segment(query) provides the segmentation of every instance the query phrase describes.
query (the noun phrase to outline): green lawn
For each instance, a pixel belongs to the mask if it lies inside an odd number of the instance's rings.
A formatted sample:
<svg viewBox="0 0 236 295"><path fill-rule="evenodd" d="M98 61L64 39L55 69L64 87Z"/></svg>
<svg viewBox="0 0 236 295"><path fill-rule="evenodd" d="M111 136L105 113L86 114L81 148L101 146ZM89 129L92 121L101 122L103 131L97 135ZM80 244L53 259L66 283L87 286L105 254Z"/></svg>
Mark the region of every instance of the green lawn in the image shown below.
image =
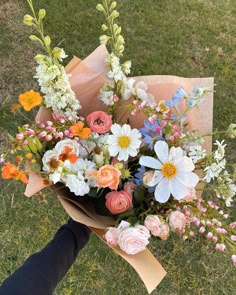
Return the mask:
<svg viewBox="0 0 236 295"><path fill-rule="evenodd" d="M215 76L214 128L225 129L228 125L236 119L236 0L230 0L119 0L120 21L126 41L125 57L131 59L133 63L132 75L167 74L189 77L199 77ZM31 254L41 249L50 239L58 228L68 218L55 197L49 194L45 203L40 204L35 197L28 199L23 194L23 187L0 180L1 187L0 196L0 282L12 272ZM169 273L152 295L210 295L235 294L236 287L235 270L229 259L214 251L211 244L207 244L204 238L200 237L193 241L182 242L178 237L172 237L167 242L155 241L152 245L152 251ZM20 93L36 86L33 76L35 64L33 58L37 51L28 39L30 29L22 25L23 15L29 12L24 0L0 0L0 124L7 130L14 131L21 118L14 118L18 122L14 125L12 115L9 111L10 104L15 101ZM93 235L88 245L81 253L76 262L59 286L54 294L63 295L91 294L102 295L134 294L138 295L147 294L145 287L133 269ZM100 27L103 18L95 9L97 0L35 0L35 7L47 9L47 32L54 40L54 44L61 42L70 58L74 55L84 58L99 45ZM231 140L228 147L229 159L235 161L235 141ZM4 145L4 136L0 133L0 145ZM233 220L236 215L234 210Z"/></svg>

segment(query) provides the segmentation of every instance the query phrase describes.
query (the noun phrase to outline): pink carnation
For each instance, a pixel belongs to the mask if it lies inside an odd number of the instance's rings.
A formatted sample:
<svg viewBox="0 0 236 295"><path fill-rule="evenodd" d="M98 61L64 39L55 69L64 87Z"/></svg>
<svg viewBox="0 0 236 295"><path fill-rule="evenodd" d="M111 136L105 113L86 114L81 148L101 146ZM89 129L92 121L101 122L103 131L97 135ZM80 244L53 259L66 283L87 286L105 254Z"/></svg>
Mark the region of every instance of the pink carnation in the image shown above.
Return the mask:
<svg viewBox="0 0 236 295"><path fill-rule="evenodd" d="M176 230L177 229L181 230L181 231L185 228L186 224L186 218L184 214L182 212L178 211L172 211L169 216L169 223L172 228Z"/></svg>
<svg viewBox="0 0 236 295"><path fill-rule="evenodd" d="M97 112L93 112L87 116L87 122L92 131L101 134L105 133L109 131L112 125L112 117L106 113L102 111L95 111Z"/></svg>
<svg viewBox="0 0 236 295"><path fill-rule="evenodd" d="M106 202L105 204L109 211L113 214L118 214L126 211L132 208L132 197L130 194L123 190L123 191L116 192L118 191L113 191L107 194L105 198L106 198Z"/></svg>

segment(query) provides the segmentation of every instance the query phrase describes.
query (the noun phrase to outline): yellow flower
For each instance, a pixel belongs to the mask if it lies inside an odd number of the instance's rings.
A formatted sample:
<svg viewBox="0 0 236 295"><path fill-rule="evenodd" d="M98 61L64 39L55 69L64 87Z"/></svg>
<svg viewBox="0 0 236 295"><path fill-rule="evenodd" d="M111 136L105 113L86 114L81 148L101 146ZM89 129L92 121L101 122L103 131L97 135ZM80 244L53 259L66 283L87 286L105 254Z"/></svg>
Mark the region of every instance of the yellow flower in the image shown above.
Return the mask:
<svg viewBox="0 0 236 295"><path fill-rule="evenodd" d="M40 93L33 91L35 90L30 90L20 95L18 101L19 99L19 102L23 107L25 111L29 111L35 107L41 104L43 100L42 95L41 97Z"/></svg>

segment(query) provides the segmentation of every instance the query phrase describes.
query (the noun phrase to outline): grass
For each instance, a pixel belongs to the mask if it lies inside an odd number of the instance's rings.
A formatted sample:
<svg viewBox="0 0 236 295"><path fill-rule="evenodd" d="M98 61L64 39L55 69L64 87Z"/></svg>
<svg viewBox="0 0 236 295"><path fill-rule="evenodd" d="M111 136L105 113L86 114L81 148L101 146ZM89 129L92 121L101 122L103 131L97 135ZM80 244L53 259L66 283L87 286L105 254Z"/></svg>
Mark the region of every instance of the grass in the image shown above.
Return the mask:
<svg viewBox="0 0 236 295"><path fill-rule="evenodd" d="M187 77L197 77L214 76L216 84L214 111L214 128L225 129L231 121L235 121L236 105L236 72L235 68L236 56L235 52L236 44L235 26L236 0L177 0L173 1L159 0L132 1L124 0L119 2L120 20L126 41L125 56L133 61L133 76L152 74L170 74ZM36 198L27 199L22 193L23 187L12 183L2 182L1 180L0 205L0 282L11 273L31 254L39 250L50 240L57 229L68 218L54 195L49 195L46 203L39 204ZM152 246L152 251L168 272L167 276L152 295L233 295L236 289L235 270L228 258L214 252L204 239L200 237L193 241L183 242L177 237L171 237L168 242L155 241ZM37 86L33 78L35 64L33 58L37 51L27 38L31 31L22 25L22 16L29 11L24 1L0 0L0 7L0 118L1 126L12 132L17 127L13 123L13 119L19 124L20 118L12 118L9 109L10 104L16 100L19 93ZM145 287L131 267L93 235L88 245L81 253L76 262L56 290L55 294L62 295L92 294L101 295L135 294L142 295L147 294ZM84 58L97 46L102 19L95 9L97 0L59 0L34 0L36 7L47 9L47 32L53 39L55 44L61 42L69 55L68 60L74 55ZM235 143L232 139L229 145L230 159L235 159Z"/></svg>

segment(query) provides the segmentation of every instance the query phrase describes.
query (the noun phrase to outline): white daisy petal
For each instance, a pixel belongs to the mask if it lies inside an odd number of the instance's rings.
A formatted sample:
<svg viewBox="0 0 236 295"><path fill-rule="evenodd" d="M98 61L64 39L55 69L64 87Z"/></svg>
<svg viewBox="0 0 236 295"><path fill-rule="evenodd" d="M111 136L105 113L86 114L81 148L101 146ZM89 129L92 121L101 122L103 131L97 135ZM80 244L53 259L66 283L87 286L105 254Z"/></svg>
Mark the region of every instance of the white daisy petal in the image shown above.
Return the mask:
<svg viewBox="0 0 236 295"><path fill-rule="evenodd" d="M153 177L153 178L148 184L148 186L153 187L155 186L162 180L163 176L161 172L159 171L155 171Z"/></svg>
<svg viewBox="0 0 236 295"><path fill-rule="evenodd" d="M183 157L183 152L182 148L178 147L177 148L173 147L170 150L169 157L169 161L174 161L179 159Z"/></svg>
<svg viewBox="0 0 236 295"><path fill-rule="evenodd" d="M161 182L156 186L155 193L154 193L156 201L163 203L167 202L170 196L170 191L169 180L165 178L163 178Z"/></svg>
<svg viewBox="0 0 236 295"><path fill-rule="evenodd" d="M130 125L126 124L125 123L122 127L121 135L129 136L131 131Z"/></svg>
<svg viewBox="0 0 236 295"><path fill-rule="evenodd" d="M157 169L161 169L162 165L158 160L152 157L146 156L142 156L139 161L139 164L142 166L148 167L156 170Z"/></svg>
<svg viewBox="0 0 236 295"><path fill-rule="evenodd" d="M189 172L194 170L194 166L195 167L191 158L185 156L175 161L174 162L178 169L178 171Z"/></svg>
<svg viewBox="0 0 236 295"><path fill-rule="evenodd" d="M184 185L188 187L195 187L197 184L199 180L199 178L195 173L191 172L178 172L177 177L176 175L176 179Z"/></svg>
<svg viewBox="0 0 236 295"><path fill-rule="evenodd" d="M157 141L154 147L154 149L158 157L162 163L166 162L168 159L168 151L169 151L167 143L163 141Z"/></svg>
<svg viewBox="0 0 236 295"><path fill-rule="evenodd" d="M116 136L120 135L121 130L121 126L120 125L115 123L115 124L112 125L111 129L112 133Z"/></svg>
<svg viewBox="0 0 236 295"><path fill-rule="evenodd" d="M170 178L170 191L174 198L178 200L185 198L189 193L189 190L187 186L186 186L176 178L172 178L171 180Z"/></svg>

